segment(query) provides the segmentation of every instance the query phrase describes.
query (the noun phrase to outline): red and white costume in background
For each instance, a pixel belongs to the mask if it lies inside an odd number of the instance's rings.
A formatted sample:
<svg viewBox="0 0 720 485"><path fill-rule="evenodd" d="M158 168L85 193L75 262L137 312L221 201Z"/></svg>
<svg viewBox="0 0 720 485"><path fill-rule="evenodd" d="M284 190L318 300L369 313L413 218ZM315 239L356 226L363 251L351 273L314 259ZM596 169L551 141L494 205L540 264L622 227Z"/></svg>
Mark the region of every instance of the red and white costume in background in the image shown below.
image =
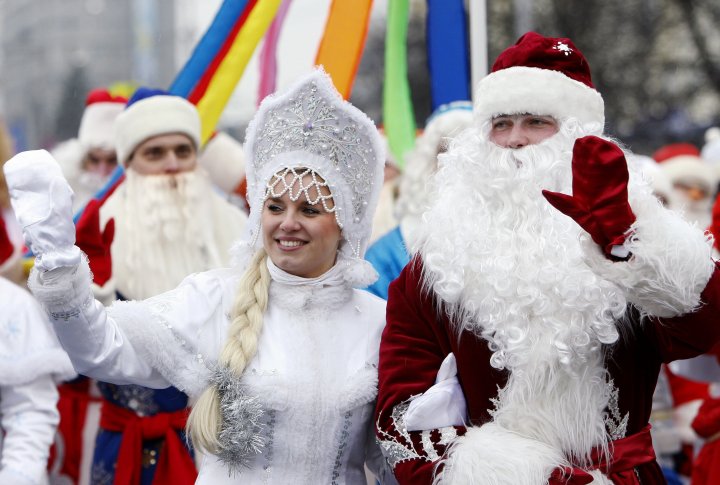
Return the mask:
<svg viewBox="0 0 720 485"><path fill-rule="evenodd" d="M378 438L399 482L416 485L424 483L532 485L570 483L636 484L665 482L654 455L648 425L654 388L662 363L703 353L720 337L716 320L720 305L720 272L711 258L707 237L671 212L664 209L633 171L628 192L623 185L607 186L597 172L576 172L576 165L595 171L596 158L581 155L605 155L613 144L590 137L597 150L578 150L578 137L601 134L604 122L602 98L591 85L587 63L569 39L548 39L529 33L499 57L491 74L478 84L475 111L477 129L463 132L440 159L433 205L425 215L414 258L390 288L386 324L381 345L377 418ZM570 192L579 200L576 184L583 174L586 182L609 190L600 197L628 196L634 222L622 228L615 244L599 246L576 223L548 203L541 189ZM560 132L540 144L515 150L501 148L488 141L490 121L495 114L549 114L559 121ZM606 224L597 211L594 222Z"/></svg>
<svg viewBox="0 0 720 485"><path fill-rule="evenodd" d="M61 166L65 177L74 191L73 207L76 211L81 208L104 186L108 177L85 170L83 166L83 161L87 153L93 149L114 150L113 126L116 118L123 110L127 101L124 97L112 95L109 91L102 89L95 89L88 94L77 137L62 142L55 146L51 152L53 156Z"/></svg>

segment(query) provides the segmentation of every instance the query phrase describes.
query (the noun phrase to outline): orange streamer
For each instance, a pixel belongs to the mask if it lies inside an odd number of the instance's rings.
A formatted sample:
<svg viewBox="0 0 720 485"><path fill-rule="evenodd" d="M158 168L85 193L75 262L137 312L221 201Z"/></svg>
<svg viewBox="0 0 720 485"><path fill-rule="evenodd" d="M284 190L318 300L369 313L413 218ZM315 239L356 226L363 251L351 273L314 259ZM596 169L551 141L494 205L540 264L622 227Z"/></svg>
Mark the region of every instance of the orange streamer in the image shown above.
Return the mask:
<svg viewBox="0 0 720 485"><path fill-rule="evenodd" d="M337 89L345 100L349 98L364 47L372 4L372 0L333 0L323 36L318 49L315 64L324 66L325 70L329 73Z"/></svg>

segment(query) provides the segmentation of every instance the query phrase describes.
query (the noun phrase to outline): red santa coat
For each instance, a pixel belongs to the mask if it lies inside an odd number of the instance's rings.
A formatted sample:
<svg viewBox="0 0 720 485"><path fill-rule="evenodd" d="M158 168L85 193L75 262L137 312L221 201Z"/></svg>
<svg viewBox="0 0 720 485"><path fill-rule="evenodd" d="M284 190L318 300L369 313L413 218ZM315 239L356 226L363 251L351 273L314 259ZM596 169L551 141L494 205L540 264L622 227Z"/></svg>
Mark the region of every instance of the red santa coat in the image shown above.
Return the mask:
<svg viewBox="0 0 720 485"><path fill-rule="evenodd" d="M423 289L422 262L416 257L390 286L386 325L381 342L379 368L379 392L376 413L378 436L383 446L393 457L394 471L399 483L416 485L432 483L434 470L454 432L446 429L427 432L409 432L397 430L392 415L397 406L426 391L433 385L440 365L451 351L457 359L458 376L467 404L469 420L474 427L491 421L492 399L498 398L498 388L506 385L508 373L491 367L487 342L466 330L457 338L435 297ZM614 464L605 472L617 484L644 483L665 483L660 468L655 459L647 430L655 385L662 363L688 358L707 352L720 337L720 327L717 323L717 316L720 312L720 268L717 263L715 270L701 296L702 307L694 313L667 319L652 319L641 322L638 312L631 310L624 326L634 330L624 333L620 340L607 349L605 365L619 392L618 409L609 411L627 419L626 441L615 445ZM588 483L593 479L576 469L572 483ZM459 436L465 433L465 427L454 427Z"/></svg>

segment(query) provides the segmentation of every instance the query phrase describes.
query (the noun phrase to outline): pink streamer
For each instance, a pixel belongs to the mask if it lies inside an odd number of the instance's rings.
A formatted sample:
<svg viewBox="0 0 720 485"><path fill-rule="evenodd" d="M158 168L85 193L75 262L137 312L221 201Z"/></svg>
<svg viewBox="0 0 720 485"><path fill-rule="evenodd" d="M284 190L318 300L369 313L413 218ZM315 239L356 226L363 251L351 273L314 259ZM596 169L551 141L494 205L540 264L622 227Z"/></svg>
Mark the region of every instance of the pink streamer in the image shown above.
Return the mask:
<svg viewBox="0 0 720 485"><path fill-rule="evenodd" d="M283 0L277 12L276 16L266 34L262 49L260 53L259 63L260 77L258 91L257 106L268 95L274 93L276 89L277 71L277 58L276 53L278 40L281 29L292 0Z"/></svg>

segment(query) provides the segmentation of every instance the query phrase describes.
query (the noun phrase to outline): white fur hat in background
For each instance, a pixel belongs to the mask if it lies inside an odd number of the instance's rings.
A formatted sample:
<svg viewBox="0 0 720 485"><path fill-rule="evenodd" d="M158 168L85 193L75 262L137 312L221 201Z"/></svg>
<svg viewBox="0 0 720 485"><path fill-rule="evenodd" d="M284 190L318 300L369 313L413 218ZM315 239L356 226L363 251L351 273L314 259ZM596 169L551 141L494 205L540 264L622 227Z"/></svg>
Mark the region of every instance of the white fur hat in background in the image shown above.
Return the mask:
<svg viewBox="0 0 720 485"><path fill-rule="evenodd" d="M660 164L660 169L669 179L671 183L685 182L689 182L701 184L705 191L709 194L714 193L718 180L717 176L713 168L700 157L700 152L694 145L687 143L674 143L663 147L659 149L653 154L653 158Z"/></svg>
<svg viewBox="0 0 720 485"><path fill-rule="evenodd" d="M115 141L118 160L123 166L127 166L127 162L137 146L151 137L168 134L180 133L189 137L195 145L198 150L200 146L200 119L196 107L185 99L157 89L139 88L128 102L125 109L117 118L115 124Z"/></svg>
<svg viewBox="0 0 720 485"><path fill-rule="evenodd" d="M81 119L78 135L78 140L85 151L95 148L100 148L106 150L111 150L115 149L114 140L114 125L116 118L124 111L127 101L125 97L112 95L108 90L100 88L91 91L86 98L86 106Z"/></svg>
<svg viewBox="0 0 720 485"><path fill-rule="evenodd" d="M245 176L245 158L243 144L224 132L220 131L215 134L206 144L203 148L198 158L199 163L208 173L213 184L226 193L232 193L236 190L243 180Z"/></svg>

